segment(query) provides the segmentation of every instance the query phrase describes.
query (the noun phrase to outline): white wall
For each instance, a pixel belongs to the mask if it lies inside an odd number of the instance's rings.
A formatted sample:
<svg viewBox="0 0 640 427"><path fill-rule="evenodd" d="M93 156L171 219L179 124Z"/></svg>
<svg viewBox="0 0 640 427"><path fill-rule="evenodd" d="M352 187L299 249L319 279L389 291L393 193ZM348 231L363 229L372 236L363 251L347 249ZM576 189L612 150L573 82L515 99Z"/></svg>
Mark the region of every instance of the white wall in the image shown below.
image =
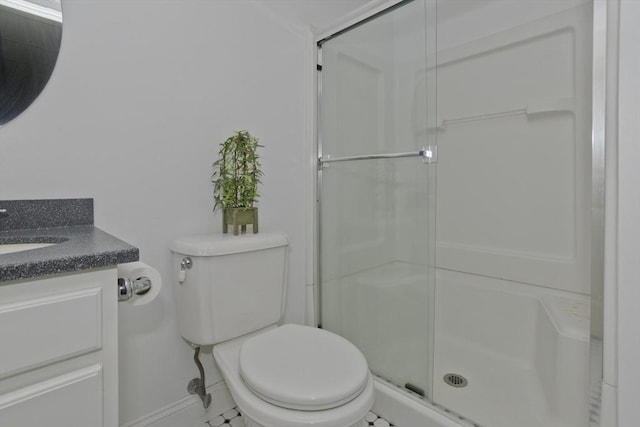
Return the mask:
<svg viewBox="0 0 640 427"><path fill-rule="evenodd" d="M261 139L264 176L260 206L261 230L284 230L290 238L289 289L286 322L304 322L305 227L304 192L305 133L304 128L304 81L305 35L301 25L325 25L312 15L319 7L310 1L296 2L296 9L285 18L281 17L289 2L223 1L98 1L65 0L63 41L59 61L50 82L34 105L14 121L0 128L0 199L93 197L95 201L95 222L98 227L140 248L141 260L159 269L165 282L159 298L150 305L136 308L120 303L120 423L128 423L186 396L186 383L198 373L192 361L192 350L178 335L173 297L169 244L177 236L220 230L220 217L212 215L210 173L219 143L235 130L247 129ZM330 20L364 3L360 0L324 2L322 20ZM210 357L203 357L209 384L221 379Z"/></svg>

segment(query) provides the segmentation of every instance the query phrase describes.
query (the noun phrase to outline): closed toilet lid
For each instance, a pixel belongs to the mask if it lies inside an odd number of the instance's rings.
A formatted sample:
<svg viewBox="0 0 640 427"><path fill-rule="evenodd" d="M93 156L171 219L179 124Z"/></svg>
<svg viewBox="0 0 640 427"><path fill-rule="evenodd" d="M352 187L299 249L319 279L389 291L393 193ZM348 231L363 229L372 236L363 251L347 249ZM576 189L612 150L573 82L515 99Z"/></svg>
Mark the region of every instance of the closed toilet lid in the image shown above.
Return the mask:
<svg viewBox="0 0 640 427"><path fill-rule="evenodd" d="M288 324L248 339L242 345L240 352L240 374L246 385L257 395L264 400L281 407L300 410L321 410L336 407L350 401L361 393L367 384L369 375L366 359L356 347L344 338L324 330L300 325Z"/></svg>

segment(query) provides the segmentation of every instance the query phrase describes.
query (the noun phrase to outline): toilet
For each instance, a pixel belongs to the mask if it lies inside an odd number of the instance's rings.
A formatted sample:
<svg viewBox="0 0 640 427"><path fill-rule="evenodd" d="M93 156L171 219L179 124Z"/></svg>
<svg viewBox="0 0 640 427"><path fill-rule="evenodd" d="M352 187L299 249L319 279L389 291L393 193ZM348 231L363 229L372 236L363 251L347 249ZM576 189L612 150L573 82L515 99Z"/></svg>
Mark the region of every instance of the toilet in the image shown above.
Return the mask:
<svg viewBox="0 0 640 427"><path fill-rule="evenodd" d="M222 234L195 235L176 239L172 244L175 285L179 332L184 338L195 346L213 346L213 356L240 411L247 427L360 427L366 424L365 417L372 407L374 398L373 381L364 356L353 344L338 335L321 329L293 324L281 324L286 298L288 240L282 233L260 233L237 236Z"/></svg>

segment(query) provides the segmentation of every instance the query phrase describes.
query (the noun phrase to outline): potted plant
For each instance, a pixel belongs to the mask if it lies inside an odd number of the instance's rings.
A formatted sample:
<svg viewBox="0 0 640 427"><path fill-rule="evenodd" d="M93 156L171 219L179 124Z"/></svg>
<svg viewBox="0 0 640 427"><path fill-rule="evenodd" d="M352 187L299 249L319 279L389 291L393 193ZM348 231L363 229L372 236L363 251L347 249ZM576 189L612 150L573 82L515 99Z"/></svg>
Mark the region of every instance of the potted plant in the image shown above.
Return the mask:
<svg viewBox="0 0 640 427"><path fill-rule="evenodd" d="M254 137L246 130L242 130L235 133L220 145L219 159L213 163L214 171L212 177L212 181L214 188L214 211L221 208L223 215L223 233L227 233L229 224L233 227L233 235L239 235L239 228L244 234L248 224L252 224L254 233L258 233L258 208L253 206L259 197L257 188L262 174L257 149L261 146L258 139Z"/></svg>

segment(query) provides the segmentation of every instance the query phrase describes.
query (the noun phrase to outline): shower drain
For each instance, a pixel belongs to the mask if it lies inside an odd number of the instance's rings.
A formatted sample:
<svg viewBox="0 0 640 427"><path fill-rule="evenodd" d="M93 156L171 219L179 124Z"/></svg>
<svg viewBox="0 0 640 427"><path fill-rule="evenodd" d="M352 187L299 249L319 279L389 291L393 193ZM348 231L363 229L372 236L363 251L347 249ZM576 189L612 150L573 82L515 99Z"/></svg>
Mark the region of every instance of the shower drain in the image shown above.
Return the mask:
<svg viewBox="0 0 640 427"><path fill-rule="evenodd" d="M461 375L454 373L446 373L443 378L444 382L453 387L464 387L468 385L468 382L466 378L465 378Z"/></svg>

